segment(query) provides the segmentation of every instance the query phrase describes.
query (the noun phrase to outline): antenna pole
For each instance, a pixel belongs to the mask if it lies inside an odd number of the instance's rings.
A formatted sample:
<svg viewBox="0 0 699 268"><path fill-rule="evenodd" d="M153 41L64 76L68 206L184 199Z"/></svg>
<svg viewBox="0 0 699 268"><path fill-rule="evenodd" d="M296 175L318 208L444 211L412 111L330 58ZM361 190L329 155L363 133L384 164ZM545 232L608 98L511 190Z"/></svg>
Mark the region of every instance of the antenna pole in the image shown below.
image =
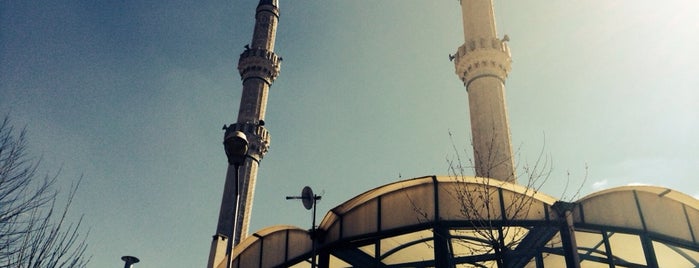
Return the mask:
<svg viewBox="0 0 699 268"><path fill-rule="evenodd" d="M316 268L316 203L320 196L314 195L313 196L313 206L312 227L311 237L312 243L312 268Z"/></svg>
<svg viewBox="0 0 699 268"><path fill-rule="evenodd" d="M311 267L316 268L316 210L317 200L320 200L322 197L314 194L310 187L307 186L303 188L301 196L287 196L286 199L288 200L297 199L301 199L305 208L309 210L312 208L313 209L312 222L312 227L310 233L310 237L312 241L312 250Z"/></svg>

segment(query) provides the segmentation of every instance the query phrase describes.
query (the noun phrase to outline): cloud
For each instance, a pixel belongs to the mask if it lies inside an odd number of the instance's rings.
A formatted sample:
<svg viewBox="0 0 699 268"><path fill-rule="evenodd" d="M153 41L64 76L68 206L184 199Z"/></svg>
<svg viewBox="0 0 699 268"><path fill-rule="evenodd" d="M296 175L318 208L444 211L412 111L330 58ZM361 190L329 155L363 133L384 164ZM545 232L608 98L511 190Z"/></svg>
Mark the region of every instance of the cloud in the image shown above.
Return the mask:
<svg viewBox="0 0 699 268"><path fill-rule="evenodd" d="M648 183L636 182L630 182L632 183L628 183L627 186L650 186L652 185Z"/></svg>
<svg viewBox="0 0 699 268"><path fill-rule="evenodd" d="M606 187L608 183L608 180L604 179L604 180L594 182L592 185L592 188L596 190L599 190Z"/></svg>

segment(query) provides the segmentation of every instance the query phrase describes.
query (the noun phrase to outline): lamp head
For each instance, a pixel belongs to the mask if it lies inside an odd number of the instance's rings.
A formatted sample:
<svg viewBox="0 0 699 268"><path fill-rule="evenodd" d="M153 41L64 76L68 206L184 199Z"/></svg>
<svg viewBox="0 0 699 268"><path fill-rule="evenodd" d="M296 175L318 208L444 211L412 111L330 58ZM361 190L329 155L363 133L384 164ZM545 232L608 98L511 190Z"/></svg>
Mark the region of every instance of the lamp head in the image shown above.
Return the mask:
<svg viewBox="0 0 699 268"><path fill-rule="evenodd" d="M243 132L236 130L232 128L228 128L225 134L223 143L225 152L228 159L228 163L231 165L241 165L245 160L247 154L248 148L248 142L246 136Z"/></svg>
<svg viewBox="0 0 699 268"><path fill-rule="evenodd" d="M125 268L132 268L133 266L133 264L137 263L140 261L137 257L131 256L122 256L121 258L125 263Z"/></svg>

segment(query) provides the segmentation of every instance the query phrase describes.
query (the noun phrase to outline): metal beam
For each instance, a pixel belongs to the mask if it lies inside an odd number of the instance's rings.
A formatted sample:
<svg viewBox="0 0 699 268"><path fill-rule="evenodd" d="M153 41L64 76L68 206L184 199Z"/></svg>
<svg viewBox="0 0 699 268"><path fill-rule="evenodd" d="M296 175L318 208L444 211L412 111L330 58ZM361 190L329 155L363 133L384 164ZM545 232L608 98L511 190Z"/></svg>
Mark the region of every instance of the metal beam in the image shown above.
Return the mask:
<svg viewBox="0 0 699 268"><path fill-rule="evenodd" d="M505 254L506 262L509 267L524 267L533 258L537 255L540 251L556 234L559 229L555 226L538 226L531 229L515 249Z"/></svg>

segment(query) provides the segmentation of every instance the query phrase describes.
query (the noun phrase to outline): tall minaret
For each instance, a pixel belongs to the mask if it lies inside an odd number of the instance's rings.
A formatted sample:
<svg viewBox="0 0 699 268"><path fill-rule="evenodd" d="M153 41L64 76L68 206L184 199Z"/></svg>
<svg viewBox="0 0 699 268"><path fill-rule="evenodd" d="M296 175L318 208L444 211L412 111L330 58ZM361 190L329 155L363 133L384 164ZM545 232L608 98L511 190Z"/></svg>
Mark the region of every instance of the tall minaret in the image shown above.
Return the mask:
<svg viewBox="0 0 699 268"><path fill-rule="evenodd" d="M269 147L270 141L270 136L264 125L264 121L269 88L278 75L280 70L281 58L273 52L279 15L278 0L260 0L256 9L254 33L251 44L245 46L245 51L240 55L238 69L241 76L243 87L237 122L227 127L226 133L233 131L242 131L246 136L249 143L249 148L246 160L239 170L239 186L235 182L235 169L233 165L228 166L216 234L213 239L209 259L208 267L216 267L225 259L226 253L227 239L233 237L234 245L247 235L249 225L254 193L255 184L259 164ZM240 208L237 213L238 222L235 235L233 232L233 219L236 206ZM240 185L240 205L236 204L236 193Z"/></svg>
<svg viewBox="0 0 699 268"><path fill-rule="evenodd" d="M454 56L456 69L456 73L463 82L468 93L476 175L510 182L516 182L508 119L505 101L504 86L505 80L511 68L511 61L510 52L506 42L508 38L498 39L496 32L492 0L461 0L465 43L460 47Z"/></svg>

